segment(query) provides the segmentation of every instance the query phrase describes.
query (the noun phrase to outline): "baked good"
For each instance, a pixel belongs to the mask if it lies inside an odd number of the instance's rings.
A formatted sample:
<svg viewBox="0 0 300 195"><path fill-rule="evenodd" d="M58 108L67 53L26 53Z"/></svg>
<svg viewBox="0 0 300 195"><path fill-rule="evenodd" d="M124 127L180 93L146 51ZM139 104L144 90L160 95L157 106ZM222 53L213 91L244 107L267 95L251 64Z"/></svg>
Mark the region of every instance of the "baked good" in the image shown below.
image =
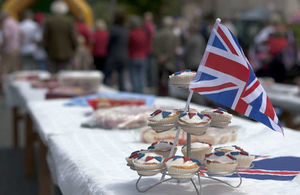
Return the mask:
<svg viewBox="0 0 300 195"><path fill-rule="evenodd" d="M200 136L196 136L192 135L191 138L191 142L199 141L208 143L212 145L223 144L230 141L235 141L237 136L238 130L242 127L238 126L231 125L226 128L222 128L210 127L206 130L205 134ZM157 133L151 128L146 128L141 134L141 140L146 143L150 144L154 142L163 140L168 141L174 141L176 134L177 131L174 127L173 130ZM178 141L177 145L183 145L187 143L186 137L186 133L182 130L179 135Z"/></svg>
<svg viewBox="0 0 300 195"><path fill-rule="evenodd" d="M185 131L192 134L198 134L196 135L204 134L209 125L211 121L210 117L203 115L197 112L193 112L188 111L190 112L181 113L178 117L178 122L179 124L182 128Z"/></svg>
<svg viewBox="0 0 300 195"><path fill-rule="evenodd" d="M255 157L255 156L250 155L248 152L244 151L233 151L229 153L231 155L237 159L237 164L238 162L237 168L240 169L245 169L249 168Z"/></svg>
<svg viewBox="0 0 300 195"><path fill-rule="evenodd" d="M176 129L175 129L168 131L158 133L153 130L154 129L148 128L143 131L141 135L141 140L145 143L151 143L162 140L169 141L174 141L177 131ZM179 135L177 145L182 145L186 144L187 140L186 137L186 133L183 131L181 131ZM197 136L191 136L191 141L193 142L197 141Z"/></svg>
<svg viewBox="0 0 300 195"><path fill-rule="evenodd" d="M215 153L206 154L205 158L205 162L207 169L208 173L218 174L223 175L229 175L233 173L236 169L238 164L236 158L229 154L224 152L213 152Z"/></svg>
<svg viewBox="0 0 300 195"><path fill-rule="evenodd" d="M151 144L152 145L148 147L148 150L151 152L153 152L163 156L164 158L168 158L171 151L172 146L173 148L173 143L168 141L158 141L160 142L155 142ZM174 152L172 155L172 157L175 153L176 155L177 148L175 145Z"/></svg>
<svg viewBox="0 0 300 195"><path fill-rule="evenodd" d="M157 110L153 112L150 116L149 121L148 119L148 124L154 131L159 132L169 130L175 127L178 119L178 114L180 113L176 110L165 110L157 109Z"/></svg>
<svg viewBox="0 0 300 195"><path fill-rule="evenodd" d="M83 88L84 91L91 92L98 92L100 85L101 84L104 77L103 73L99 71L60 71L57 75L59 85L65 87L79 87Z"/></svg>
<svg viewBox="0 0 300 195"><path fill-rule="evenodd" d="M138 157L139 153L145 153L149 151L145 150L141 149L143 150L138 150L131 153L129 157L126 157L127 165L129 166L133 166L133 162L132 161Z"/></svg>
<svg viewBox="0 0 300 195"><path fill-rule="evenodd" d="M183 156L173 156L169 158L168 158L165 163L168 173L174 178L189 178L193 177L194 173L195 173L198 171L200 164L201 166L200 162L194 159L191 159L187 157Z"/></svg>
<svg viewBox="0 0 300 195"><path fill-rule="evenodd" d="M146 152L144 153L139 153L137 157L132 161L134 166L136 170L140 176L151 176L156 174L160 172L161 168L163 167L163 163L164 159L163 156L157 154L152 152Z"/></svg>
<svg viewBox="0 0 300 195"><path fill-rule="evenodd" d="M176 72L169 76L170 83L171 85L175 85L179 87L188 87L189 83L195 78L196 72L189 69L185 69L178 72Z"/></svg>
<svg viewBox="0 0 300 195"><path fill-rule="evenodd" d="M214 127L218 127L223 128L227 127L231 121L232 117L232 115L228 113L225 109L218 107L220 108L214 109L207 109L201 112L202 114L207 115L211 117L211 121L210 125Z"/></svg>
<svg viewBox="0 0 300 195"><path fill-rule="evenodd" d="M237 151L240 152L238 151L243 151L243 149L238 146L234 145L230 146L226 146L218 147L214 149L216 153L217 152L225 152L225 153Z"/></svg>
<svg viewBox="0 0 300 195"><path fill-rule="evenodd" d="M211 153L212 149L212 145L204 142L194 142L192 143L191 144L190 158L195 159L203 163L205 158L205 154ZM187 157L187 145L184 145L181 150L185 157L186 155Z"/></svg>

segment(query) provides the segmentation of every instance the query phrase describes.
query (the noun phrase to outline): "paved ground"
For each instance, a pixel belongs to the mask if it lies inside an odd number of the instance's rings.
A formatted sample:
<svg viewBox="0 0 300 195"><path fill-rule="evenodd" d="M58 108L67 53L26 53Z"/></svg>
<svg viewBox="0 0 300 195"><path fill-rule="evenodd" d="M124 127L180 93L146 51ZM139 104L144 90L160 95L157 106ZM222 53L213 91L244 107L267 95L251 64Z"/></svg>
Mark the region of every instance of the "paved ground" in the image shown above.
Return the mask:
<svg viewBox="0 0 300 195"><path fill-rule="evenodd" d="M0 95L0 195L37 195L38 186L37 183L37 179L26 179L24 175L24 126L22 122L18 125L20 125L19 139L21 148L17 149L12 149L12 132L11 115L11 111L6 107L4 98ZM61 195L61 193L56 189L55 195Z"/></svg>
<svg viewBox="0 0 300 195"><path fill-rule="evenodd" d="M11 122L10 124L11 118L11 114L9 110L5 105L4 97L0 96L0 148L7 148L12 146L11 128Z"/></svg>
<svg viewBox="0 0 300 195"><path fill-rule="evenodd" d="M24 136L22 130L23 126L21 126L20 136L21 148L17 149L12 149L12 135L11 118L11 114L10 110L6 107L5 102L3 96L0 96L0 194L7 195L33 195L37 194L37 179L33 180L25 179L24 172L24 147L23 149L24 141Z"/></svg>

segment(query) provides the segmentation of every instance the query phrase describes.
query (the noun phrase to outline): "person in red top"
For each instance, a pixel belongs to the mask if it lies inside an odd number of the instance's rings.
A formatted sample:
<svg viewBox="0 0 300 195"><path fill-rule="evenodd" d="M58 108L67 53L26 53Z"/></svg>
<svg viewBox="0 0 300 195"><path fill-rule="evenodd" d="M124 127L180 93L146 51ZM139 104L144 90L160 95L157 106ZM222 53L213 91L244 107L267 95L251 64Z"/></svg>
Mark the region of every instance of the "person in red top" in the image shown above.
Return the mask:
<svg viewBox="0 0 300 195"><path fill-rule="evenodd" d="M286 74L286 71L285 66L283 62L283 54L288 45L288 41L287 39L285 26L282 24L280 24L276 26L276 31L270 35L269 39L267 40L268 52L270 58L269 67L269 72L270 76L274 78L276 82L284 82Z"/></svg>
<svg viewBox="0 0 300 195"><path fill-rule="evenodd" d="M85 40L85 44L88 49L90 49L91 35L92 35L91 31L87 25L85 23L83 17L79 17L77 20L76 24L75 22L76 29L79 35L83 36Z"/></svg>
<svg viewBox="0 0 300 195"><path fill-rule="evenodd" d="M131 80L133 91L134 92L139 93L143 93L144 87L145 70L146 66L147 48L147 36L145 31L142 26L141 19L137 16L132 16L132 17L130 21L130 29L128 42L129 58L129 69Z"/></svg>
<svg viewBox="0 0 300 195"><path fill-rule="evenodd" d="M147 39L147 44L146 49L147 53L146 64L146 71L148 74L146 75L147 79L147 83L148 87L154 87L156 82L157 78L155 78L156 73L155 75L156 70L154 65L153 62L153 58L152 41L155 31L156 28L154 23L153 20L153 14L150 12L145 12L144 15L144 30L146 31Z"/></svg>
<svg viewBox="0 0 300 195"><path fill-rule="evenodd" d="M105 64L107 55L107 49L108 45L109 35L108 31L106 29L106 25L104 21L102 20L97 20L96 23L95 28L95 32L93 33L92 40L92 51L94 59L95 68L100 71L104 72L105 68Z"/></svg>

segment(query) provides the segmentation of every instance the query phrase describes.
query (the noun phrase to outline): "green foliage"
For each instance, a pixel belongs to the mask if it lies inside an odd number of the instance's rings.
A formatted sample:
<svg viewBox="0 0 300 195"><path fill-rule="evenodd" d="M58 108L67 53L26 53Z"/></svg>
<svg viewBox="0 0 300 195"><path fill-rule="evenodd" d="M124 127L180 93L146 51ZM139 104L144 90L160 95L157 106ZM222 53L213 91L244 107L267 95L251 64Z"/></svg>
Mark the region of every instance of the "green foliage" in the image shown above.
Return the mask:
<svg viewBox="0 0 300 195"><path fill-rule="evenodd" d="M4 0L0 0L0 8L1 8L4 2Z"/></svg>
<svg viewBox="0 0 300 195"><path fill-rule="evenodd" d="M158 14L160 11L160 9L164 1L164 0L126 0L118 0L119 4L123 5L128 8L127 9L128 12L134 14L142 15L144 12L149 11L153 12L154 14Z"/></svg>

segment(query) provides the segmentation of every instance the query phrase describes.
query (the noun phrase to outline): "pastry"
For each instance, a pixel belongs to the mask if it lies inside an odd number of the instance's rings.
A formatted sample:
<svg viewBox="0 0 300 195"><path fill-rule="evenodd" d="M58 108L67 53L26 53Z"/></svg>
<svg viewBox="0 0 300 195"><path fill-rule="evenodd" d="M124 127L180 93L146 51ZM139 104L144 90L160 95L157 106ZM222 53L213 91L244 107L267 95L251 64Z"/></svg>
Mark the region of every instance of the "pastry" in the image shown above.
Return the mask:
<svg viewBox="0 0 300 195"><path fill-rule="evenodd" d="M255 156L250 155L248 152L242 151L231 151L233 152L228 153L237 159L237 164L238 162L237 168L240 169L245 169L249 168L255 157Z"/></svg>
<svg viewBox="0 0 300 195"><path fill-rule="evenodd" d="M220 152L218 151L222 152L229 153L227 152L239 151L237 152L242 151L244 150L238 146L234 145L230 146L226 146L218 147L214 149L216 153L217 152Z"/></svg>
<svg viewBox="0 0 300 195"><path fill-rule="evenodd" d="M172 142L164 141L158 141L160 142L155 142L151 144L152 145L148 147L148 151L156 153L163 156L164 158L168 158L171 151L172 146L173 148L173 144ZM172 155L176 154L177 148L175 145L174 152L171 156L174 156Z"/></svg>
<svg viewBox="0 0 300 195"><path fill-rule="evenodd" d="M149 151L145 150L141 149L143 150L138 150L131 153L129 157L126 157L127 165L129 166L133 166L133 162L132 161L138 157L139 153L145 153Z"/></svg>
<svg viewBox="0 0 300 195"><path fill-rule="evenodd" d="M150 116L149 121L148 119L148 124L154 131L159 132L170 130L175 127L178 119L178 114L180 113L176 110L165 110L157 109L157 110L153 112Z"/></svg>
<svg viewBox="0 0 300 195"><path fill-rule="evenodd" d="M211 117L211 121L210 125L214 127L218 127L223 128L227 127L231 121L232 117L232 115L228 113L225 109L221 108L216 108L218 109L208 109L201 112L202 114L209 115Z"/></svg>
<svg viewBox="0 0 300 195"><path fill-rule="evenodd" d="M137 157L132 161L134 166L136 170L140 176L151 176L156 174L160 172L160 171L163 166L163 160L164 160L163 156L157 154L152 152L147 152L145 153L139 153Z"/></svg>
<svg viewBox="0 0 300 195"><path fill-rule="evenodd" d="M205 158L205 154L211 153L212 149L212 146L210 144L203 142L195 142L191 143L191 145L190 158L195 159L203 163ZM187 145L184 145L181 150L185 157L186 155L187 157Z"/></svg>
<svg viewBox="0 0 300 195"><path fill-rule="evenodd" d="M185 69L178 72L176 72L169 76L170 84L173 85L180 87L188 87L190 82L195 78L196 72L189 69Z"/></svg>
<svg viewBox="0 0 300 195"><path fill-rule="evenodd" d="M200 162L194 159L191 159L187 157L181 156L173 156L169 158L168 158L165 163L168 173L174 178L190 178L198 171L200 164L201 166Z"/></svg>
<svg viewBox="0 0 300 195"><path fill-rule="evenodd" d="M208 173L218 174L223 175L229 175L233 173L236 169L238 164L236 158L229 154L224 152L213 152L215 153L206 154L205 158L205 162L207 169Z"/></svg>
<svg viewBox="0 0 300 195"><path fill-rule="evenodd" d="M181 113L178 118L178 122L179 124L182 128L185 131L192 134L198 134L196 135L204 134L209 125L211 121L211 119L207 116L201 114L197 112L193 112L193 111L191 112Z"/></svg>

